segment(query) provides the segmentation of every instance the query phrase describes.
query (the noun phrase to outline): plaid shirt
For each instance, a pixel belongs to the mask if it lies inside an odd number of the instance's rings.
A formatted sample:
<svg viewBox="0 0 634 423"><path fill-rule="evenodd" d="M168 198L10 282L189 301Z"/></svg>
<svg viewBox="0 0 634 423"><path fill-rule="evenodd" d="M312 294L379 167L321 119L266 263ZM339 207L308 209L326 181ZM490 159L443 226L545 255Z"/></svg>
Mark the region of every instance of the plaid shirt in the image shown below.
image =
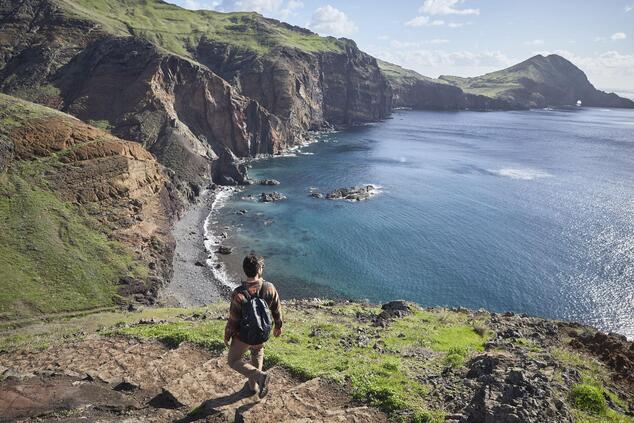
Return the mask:
<svg viewBox="0 0 634 423"><path fill-rule="evenodd" d="M281 305L278 293L276 289L272 283L263 281L257 281L255 282L244 282L232 292L229 313L229 318L226 325L225 332L225 337L229 338L235 335L239 332L239 327L242 316L242 306L247 300L241 291L242 287L246 286L250 294L260 291L261 298L265 300L269 307L276 327L281 328L283 323L282 318L282 312Z"/></svg>

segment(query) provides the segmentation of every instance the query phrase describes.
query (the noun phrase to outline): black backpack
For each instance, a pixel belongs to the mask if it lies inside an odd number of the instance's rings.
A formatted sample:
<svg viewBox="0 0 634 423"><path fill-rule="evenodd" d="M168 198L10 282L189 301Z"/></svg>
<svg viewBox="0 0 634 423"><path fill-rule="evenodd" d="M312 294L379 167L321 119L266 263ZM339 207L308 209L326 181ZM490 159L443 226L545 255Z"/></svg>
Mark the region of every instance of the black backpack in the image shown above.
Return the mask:
<svg viewBox="0 0 634 423"><path fill-rule="evenodd" d="M240 323L239 337L241 341L251 345L258 345L264 343L269 339L272 326L272 318L268 303L260 296L264 283L259 292L252 295L249 293L247 288L243 285L240 292L245 296L246 300L242 305L242 317Z"/></svg>

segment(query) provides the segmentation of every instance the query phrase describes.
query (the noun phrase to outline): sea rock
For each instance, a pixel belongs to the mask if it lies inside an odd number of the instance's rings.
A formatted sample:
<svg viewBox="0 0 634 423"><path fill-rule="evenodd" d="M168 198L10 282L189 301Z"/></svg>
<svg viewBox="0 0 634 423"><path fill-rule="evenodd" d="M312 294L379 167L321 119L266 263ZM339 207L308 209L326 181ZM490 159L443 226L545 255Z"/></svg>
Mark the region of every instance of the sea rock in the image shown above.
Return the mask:
<svg viewBox="0 0 634 423"><path fill-rule="evenodd" d="M280 201L286 199L286 198L287 197L280 193L276 192L271 192L273 193L261 193L260 197L260 201L263 202L273 202Z"/></svg>
<svg viewBox="0 0 634 423"><path fill-rule="evenodd" d="M324 198L324 195L322 193L318 192L312 192L310 195L311 197L319 199Z"/></svg>
<svg viewBox="0 0 634 423"><path fill-rule="evenodd" d="M278 180L272 179L264 179L260 181L260 185L266 185L271 186L280 185L280 183Z"/></svg>
<svg viewBox="0 0 634 423"><path fill-rule="evenodd" d="M217 252L220 254L227 255L232 253L232 247L224 246L219 246Z"/></svg>
<svg viewBox="0 0 634 423"><path fill-rule="evenodd" d="M366 200L376 194L377 188L373 185L366 185L362 186L346 188L340 188L329 193L325 195L327 199L336 200L340 200L340 199L352 201L361 201Z"/></svg>

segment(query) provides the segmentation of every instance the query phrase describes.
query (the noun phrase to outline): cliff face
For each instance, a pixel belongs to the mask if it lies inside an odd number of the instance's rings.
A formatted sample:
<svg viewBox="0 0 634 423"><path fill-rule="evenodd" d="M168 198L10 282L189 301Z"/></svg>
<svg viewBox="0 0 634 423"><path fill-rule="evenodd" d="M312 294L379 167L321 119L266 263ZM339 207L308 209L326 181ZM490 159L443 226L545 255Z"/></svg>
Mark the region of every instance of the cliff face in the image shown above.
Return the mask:
<svg viewBox="0 0 634 423"><path fill-rule="evenodd" d="M157 1L149 1L139 5L120 0L112 4L79 0L68 2L56 0L8 0L0 10L0 36L4 41L0 47L0 89L4 92L54 107L101 126L120 137L140 142L152 152L182 180L181 189L192 192L211 178L223 184L247 183L245 169L239 162L239 158L280 152L304 138L307 130L361 123L385 118L391 111L391 87L379 70L375 59L359 50L352 41L320 37L313 33L253 14L205 14L189 11ZM171 26L174 22L188 26L208 26L209 36L195 36L195 29L184 39ZM225 25L225 30L236 35L228 38L216 32L217 25ZM156 20L148 30L140 22L151 17Z"/></svg>
<svg viewBox="0 0 634 423"><path fill-rule="evenodd" d="M347 125L355 123L377 121L388 116L392 108L392 90L387 80L380 71L376 59L360 51L352 41L345 41L345 54L327 53L320 57L321 72L320 76L323 85L324 99L324 117L330 123Z"/></svg>
<svg viewBox="0 0 634 423"><path fill-rule="evenodd" d="M2 298L2 309L20 316L34 312L58 312L112 304L117 294L143 302L153 302L160 286L171 277L173 242L169 228L183 208L183 204L169 176L155 158L138 143L124 141L62 113L0 94L0 139L10 153L4 156L4 164L0 178L0 214L4 215L0 256L2 271L3 291L10 294ZM12 284L19 280L23 287L17 290Z"/></svg>
<svg viewBox="0 0 634 423"><path fill-rule="evenodd" d="M199 181L214 174L217 168L227 167L234 162L226 163L226 148L241 158L263 154L274 154L283 150L292 138L282 122L253 100L241 96L224 80L198 64L173 55L165 54L149 42L133 37L120 38L105 38L89 45L58 73L54 83L61 88L63 99L63 109L86 121L107 121L113 133L123 138L140 142L158 157L161 162L189 181ZM231 183L244 183L244 175L235 172L220 176L218 182Z"/></svg>
<svg viewBox="0 0 634 423"><path fill-rule="evenodd" d="M294 142L295 138L280 119L270 113L256 101L240 95L225 81L206 68L190 60L167 52L147 41L136 37L122 37L108 34L96 23L70 16L53 1L30 0L25 2L11 1L3 3L0 34L6 41L0 49L0 87L3 91L64 110L82 119L106 127L116 135L142 143L186 183L181 186L186 191L216 175L217 182L232 184L246 182L246 177L236 158L278 153Z"/></svg>
<svg viewBox="0 0 634 423"><path fill-rule="evenodd" d="M237 49L225 43L202 41L195 51L195 58L236 86L242 94L255 99L269 110L289 124L296 131L314 130L330 126L344 126L380 120L388 116L391 111L391 86L379 70L376 59L360 51L352 41L338 40L342 50L309 52L293 48L279 48L262 57L247 50Z"/></svg>

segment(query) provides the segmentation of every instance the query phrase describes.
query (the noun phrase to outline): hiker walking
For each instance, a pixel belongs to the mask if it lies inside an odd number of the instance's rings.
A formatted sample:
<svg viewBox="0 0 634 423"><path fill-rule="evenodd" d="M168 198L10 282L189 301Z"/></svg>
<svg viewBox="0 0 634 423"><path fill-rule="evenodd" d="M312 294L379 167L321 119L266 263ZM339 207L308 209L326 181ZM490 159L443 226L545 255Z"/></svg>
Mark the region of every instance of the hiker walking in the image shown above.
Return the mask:
<svg viewBox="0 0 634 423"><path fill-rule="evenodd" d="M229 348L228 363L231 368L248 378L248 386L251 394L257 393L261 399L268 393L268 386L270 375L262 371L264 352L264 344L269 338L272 327L274 322L273 336L278 337L282 332L282 326L281 305L278 293L273 284L263 280L264 258L251 253L243 260L243 269L247 278L243 283L232 292L228 321L225 330L224 342ZM241 359L249 349L251 356L249 364Z"/></svg>

